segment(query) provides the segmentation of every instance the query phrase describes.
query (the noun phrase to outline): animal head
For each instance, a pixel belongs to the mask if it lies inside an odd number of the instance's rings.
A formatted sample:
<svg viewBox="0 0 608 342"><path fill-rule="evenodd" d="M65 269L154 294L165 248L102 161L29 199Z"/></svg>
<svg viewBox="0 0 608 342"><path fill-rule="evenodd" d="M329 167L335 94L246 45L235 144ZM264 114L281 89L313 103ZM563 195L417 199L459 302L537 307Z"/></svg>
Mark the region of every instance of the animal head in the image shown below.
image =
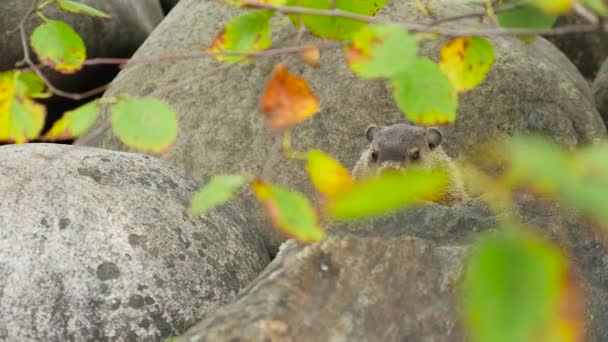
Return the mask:
<svg viewBox="0 0 608 342"><path fill-rule="evenodd" d="M367 163L369 170L377 170L377 172L387 169L403 169L411 165L425 165L425 160L433 150L440 146L443 140L443 136L438 129L421 127L405 123L400 123L389 126L383 126L371 125L365 130L365 135L370 144L367 156Z"/></svg>

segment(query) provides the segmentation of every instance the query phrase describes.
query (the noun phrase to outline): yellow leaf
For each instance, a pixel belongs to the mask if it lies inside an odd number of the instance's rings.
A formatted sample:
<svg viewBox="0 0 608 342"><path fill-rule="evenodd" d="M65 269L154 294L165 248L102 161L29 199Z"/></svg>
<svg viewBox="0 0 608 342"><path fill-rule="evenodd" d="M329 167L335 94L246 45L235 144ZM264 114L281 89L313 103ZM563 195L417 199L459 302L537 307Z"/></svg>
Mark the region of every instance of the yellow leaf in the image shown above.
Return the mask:
<svg viewBox="0 0 608 342"><path fill-rule="evenodd" d="M547 14L555 14L559 15L561 14L565 14L571 11L575 1L573 0L531 0L530 3L531 3L542 11Z"/></svg>
<svg viewBox="0 0 608 342"><path fill-rule="evenodd" d="M307 169L312 182L317 190L332 199L337 195L343 192L353 186L354 182L348 170L338 162L326 154L319 150L310 150L308 156Z"/></svg>
<svg viewBox="0 0 608 342"><path fill-rule="evenodd" d="M463 92L471 89L482 83L493 64L494 60L493 45L484 38L478 37L455 38L443 46L440 55L440 61L439 66L457 91Z"/></svg>
<svg viewBox="0 0 608 342"><path fill-rule="evenodd" d="M45 107L33 101L25 95L29 94L27 84L21 84L20 76L21 72L10 71L0 73L0 141L8 142L23 143L37 138L44 125L46 114ZM21 89L18 93L18 88Z"/></svg>
<svg viewBox="0 0 608 342"><path fill-rule="evenodd" d="M261 111L267 118L267 123L270 128L276 131L280 131L306 119L316 114L319 109L319 101L309 88L307 83L304 79L289 73L285 64L281 63L276 66L266 87L263 94L260 107Z"/></svg>

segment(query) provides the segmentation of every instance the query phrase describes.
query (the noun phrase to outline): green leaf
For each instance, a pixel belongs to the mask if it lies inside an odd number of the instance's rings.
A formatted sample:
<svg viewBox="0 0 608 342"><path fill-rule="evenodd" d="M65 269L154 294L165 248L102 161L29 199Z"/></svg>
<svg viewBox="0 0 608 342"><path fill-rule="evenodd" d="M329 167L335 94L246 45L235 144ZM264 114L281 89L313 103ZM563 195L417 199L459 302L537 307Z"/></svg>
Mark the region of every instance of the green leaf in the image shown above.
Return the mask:
<svg viewBox="0 0 608 342"><path fill-rule="evenodd" d="M499 23L502 27L509 28L545 29L551 28L555 23L557 19L557 15L549 15L542 12L541 10L531 6L525 6L520 8L498 14L498 19ZM524 35L518 37L527 42L532 42L535 36Z"/></svg>
<svg viewBox="0 0 608 342"><path fill-rule="evenodd" d="M506 155L511 166L506 177L509 186L528 185L541 193L550 195L560 202L594 218L608 228L608 195L608 161L606 157L608 153L608 145L602 144L584 149L573 155L567 153L554 143L538 137L518 137L510 140L507 145Z"/></svg>
<svg viewBox="0 0 608 342"><path fill-rule="evenodd" d="M58 71L66 74L73 73L81 69L86 56L86 49L82 38L75 32L71 26L62 21L48 20L46 22L35 29L31 36L31 45L41 61Z"/></svg>
<svg viewBox="0 0 608 342"><path fill-rule="evenodd" d="M35 92L35 85L31 83L25 78L21 80L22 73L15 71L0 72L0 141L7 142L24 143L28 141L37 138L44 125L46 115L46 111L45 107L31 100L27 95L31 92Z"/></svg>
<svg viewBox="0 0 608 342"><path fill-rule="evenodd" d="M46 114L45 107L37 103L26 98L17 98L13 103L10 122L10 133L9 135L17 144L32 140L38 137L44 125Z"/></svg>
<svg viewBox="0 0 608 342"><path fill-rule="evenodd" d="M232 63L243 61L244 55L236 55L220 54L225 51L243 53L249 53L262 50L268 48L271 44L271 34L269 26L269 20L274 15L274 11L266 10L250 10L240 15L233 19L225 26L224 30L217 35L212 43L206 50L207 53L215 54L216 60Z"/></svg>
<svg viewBox="0 0 608 342"><path fill-rule="evenodd" d="M108 19L110 19L111 15L79 2L67 0L58 0L59 5L62 10L69 12L80 14L85 14L91 16Z"/></svg>
<svg viewBox="0 0 608 342"><path fill-rule="evenodd" d="M394 76L390 81L393 95L399 108L403 112L409 120L423 124L440 124L453 122L456 118L456 113L458 105L458 97L455 89L436 63L427 58L420 58L408 66L407 70Z"/></svg>
<svg viewBox="0 0 608 342"><path fill-rule="evenodd" d="M325 238L325 231L318 224L316 214L309 202L307 198L300 193L283 187L273 185L257 179L253 184L253 188L257 198L263 205L274 226L279 230L290 237L302 242L315 242Z"/></svg>
<svg viewBox="0 0 608 342"><path fill-rule="evenodd" d="M608 5L603 2L603 0L583 0L583 4L588 7L592 10L597 14L602 16L606 16L608 13Z"/></svg>
<svg viewBox="0 0 608 342"><path fill-rule="evenodd" d="M75 138L87 132L93 125L96 121L98 116L98 101L94 100L83 105L73 110L65 112L61 119L57 120L45 136L45 140L51 141L58 140L66 140Z"/></svg>
<svg viewBox="0 0 608 342"><path fill-rule="evenodd" d="M133 99L119 102L111 109L111 119L113 130L119 139L126 145L142 151L149 151L159 153L166 151L176 139L177 135L177 115L168 104L158 99L150 98L144 99Z"/></svg>
<svg viewBox="0 0 608 342"><path fill-rule="evenodd" d="M566 265L558 249L548 243L522 231L509 230L499 233L487 233L474 245L465 270L462 292L464 318L472 341L510 342L515 341L535 341L538 336L546 336L543 330L550 326L558 312L560 296L560 290L565 278Z"/></svg>
<svg viewBox="0 0 608 342"><path fill-rule="evenodd" d="M466 37L453 39L442 47L439 66L446 75L455 88L459 91L467 91L477 86L482 83L493 64L495 58L492 44L484 38L480 37Z"/></svg>
<svg viewBox="0 0 608 342"><path fill-rule="evenodd" d="M406 173L394 172L384 172L377 178L357 182L354 186L335 197L333 202L328 205L328 215L338 219L356 219L384 213L415 203L419 200L429 200L441 196L447 182L447 176L444 171L436 170L431 171L411 170Z"/></svg>
<svg viewBox="0 0 608 342"><path fill-rule="evenodd" d="M416 59L417 47L416 40L406 32L406 30L397 26L369 25L364 27L353 36L353 40L349 45L345 47L345 55L351 69L359 76L365 78L388 78L398 73L403 71Z"/></svg>
<svg viewBox="0 0 608 342"><path fill-rule="evenodd" d="M227 175L218 175L212 177L208 184L198 190L193 197L189 211L190 215L195 216L204 214L210 209L226 202L231 199L236 191L244 185L247 180L247 178L239 174L231 174Z"/></svg>
<svg viewBox="0 0 608 342"><path fill-rule="evenodd" d="M36 73L32 71L28 71L24 72L19 71L17 74L18 75L16 85L16 94L27 97L32 98L45 98L49 96L44 92L46 86L44 82Z"/></svg>
<svg viewBox="0 0 608 342"><path fill-rule="evenodd" d="M308 27L313 34L329 39L340 40L348 40L352 38L354 34L367 24L364 22L350 19L315 15L301 15L301 19L305 26ZM289 0L286 5L293 6L298 6L315 9L321 9L328 10L332 8L332 3L335 3L335 8L341 10L357 14L373 16L380 9L386 4L387 0L293 0ZM300 22L299 15L291 15L292 20L297 27Z"/></svg>

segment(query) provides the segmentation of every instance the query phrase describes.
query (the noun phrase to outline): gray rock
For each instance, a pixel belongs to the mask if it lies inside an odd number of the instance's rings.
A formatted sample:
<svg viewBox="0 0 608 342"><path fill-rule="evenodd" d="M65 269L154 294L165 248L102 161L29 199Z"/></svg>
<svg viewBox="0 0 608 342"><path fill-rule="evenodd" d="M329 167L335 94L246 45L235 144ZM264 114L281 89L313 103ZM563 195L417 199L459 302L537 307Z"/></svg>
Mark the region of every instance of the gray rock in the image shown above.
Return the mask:
<svg viewBox="0 0 608 342"><path fill-rule="evenodd" d="M164 13L168 13L179 1L180 0L161 0L161 3Z"/></svg>
<svg viewBox="0 0 608 342"><path fill-rule="evenodd" d="M602 65L596 76L594 81L592 85L592 90L594 98L595 103L598 110L604 119L604 120L608 122L608 58Z"/></svg>
<svg viewBox="0 0 608 342"><path fill-rule="evenodd" d="M563 35L547 36L546 38L564 52L585 77L592 80L595 76L604 60L608 57L608 36L600 32L588 32L586 33L580 33ZM556 26L560 26L578 24L587 24L586 20L580 16L575 14L568 15L559 17L556 22Z"/></svg>
<svg viewBox="0 0 608 342"><path fill-rule="evenodd" d="M184 331L206 313L231 299L255 277L270 260L259 236L250 230L241 213L230 204L213 210L206 216L192 220L186 213L190 198L196 186L180 172L157 159L142 155L91 148L46 144L0 146L0 328L0 341L158 340Z"/></svg>
<svg viewBox="0 0 608 342"><path fill-rule="evenodd" d="M79 0L79 2L89 5L112 15L112 19L101 19L79 14L68 13L58 10L56 5L52 4L45 7L44 12L48 18L64 21L71 25L82 37L87 48L88 57L128 57L136 50L163 18L163 14L158 0L129 1L117 0L98 1L94 0ZM0 32L6 32L17 27L20 21L32 5L33 0L5 0L0 3ZM0 44L0 55L4 57L0 61L0 71L12 68L16 62L20 61L24 57L18 32L15 32ZM35 15L27 24L27 37L42 21Z"/></svg>
<svg viewBox="0 0 608 342"><path fill-rule="evenodd" d="M404 236L390 238L368 237L353 237L331 238L318 244L302 246L291 240L282 247L280 253L254 283L233 302L210 315L182 336L177 341L407 341L464 341L458 321L455 303L455 283L459 278L466 248L455 246L441 246L426 240Z"/></svg>
<svg viewBox="0 0 608 342"><path fill-rule="evenodd" d="M606 128L593 103L589 88L578 71L559 50L541 38L533 45L526 45L514 38L493 38L498 61L484 84L460 98L459 116L454 126L443 127L446 152L456 158L486 140L518 132L538 132L547 134L562 144L573 145L590 141L605 134ZM265 126L265 119L258 110L259 99L274 65L280 58L264 58L251 65L233 68L221 75L207 78L178 91L160 94L179 112L180 126L179 139L168 155L168 160L199 180L215 174L246 171L260 175L268 164L273 173L267 177L276 183L289 185L312 196L313 191L302 161L286 160L276 153L272 153L273 136ZM292 132L295 150L304 150L315 147L326 151L350 168L354 165L366 143L363 132L369 123L389 124L403 120L384 81L367 81L356 78L346 65L341 49L322 50L320 70L312 70L296 59L289 65L290 71L304 77L321 100L321 110L319 114L297 126ZM196 47L210 43L228 20L239 13L237 9L212 2L185 0L178 4L137 52L136 56L156 55L171 52L191 52ZM122 71L107 92L108 96L126 92L136 95L145 95L174 81L206 72L219 64L208 59L178 63L135 66ZM378 15L383 18L411 22L425 20L412 2L400 1L390 3ZM479 10L468 5L431 1L432 8L440 17ZM114 149L125 149L109 131L91 140L90 145ZM269 226L248 194L241 202L244 207L254 209L247 214L261 228ZM288 24L275 28L275 41L279 41L295 31ZM439 45L435 43L423 46L423 54L437 58ZM269 231L268 245L275 248L281 239ZM316 41L305 34L304 41Z"/></svg>
<svg viewBox="0 0 608 342"><path fill-rule="evenodd" d="M449 207L434 205L398 213L392 216L347 224L333 224L330 228L330 237L321 243L305 246L290 241L283 245L277 257L254 282L231 303L210 314L180 337L177 341L231 341L237 339L248 341L348 341L352 340L413 341L465 341L457 312L456 293L469 247L481 231L496 230L497 218L481 203ZM538 232L559 245L574 265L574 275L583 292L587 341L607 341L608 333L605 323L608 318L608 245L590 222L579 218L565 208L524 195L517 197L518 219L538 228Z"/></svg>

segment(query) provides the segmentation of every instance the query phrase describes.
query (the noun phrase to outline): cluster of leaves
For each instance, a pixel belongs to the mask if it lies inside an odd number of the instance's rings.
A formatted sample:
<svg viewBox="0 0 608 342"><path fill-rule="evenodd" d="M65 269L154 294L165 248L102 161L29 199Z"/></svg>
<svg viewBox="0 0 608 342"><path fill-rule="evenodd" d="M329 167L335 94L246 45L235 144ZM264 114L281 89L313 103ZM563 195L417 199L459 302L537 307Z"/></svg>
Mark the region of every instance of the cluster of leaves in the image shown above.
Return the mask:
<svg viewBox="0 0 608 342"><path fill-rule="evenodd" d="M0 141L22 143L33 140L54 141L74 139L88 131L96 123L102 102L98 100L94 100L64 114L44 136L40 136L46 117L46 108L35 100L51 97L52 93L48 91L44 77L38 68L29 68L32 70L16 69L0 73ZM123 143L140 151L159 152L166 151L177 137L177 116L170 106L158 99L150 98L132 98L128 96L119 96L112 98L103 98L103 104L111 105L110 114L113 132ZM43 21L31 34L29 41L33 50L42 64L64 74L70 74L80 71L84 67L87 54L85 44L79 34L65 21L48 19L42 12L43 8L52 4L58 5L61 10L72 13L88 15L103 19L112 18L108 14L81 3L68 0L47 0L39 5L35 12Z"/></svg>
<svg viewBox="0 0 608 342"><path fill-rule="evenodd" d="M397 25L382 24L337 14L332 9L370 18L386 4L386 0L262 0L256 1L224 0L233 5L249 9L229 22L205 51L223 63L238 64L251 62L256 55L272 45L270 22L283 8L299 9L300 13L285 11L295 27L303 26L319 37L342 42L345 60L354 74L363 79L383 79L389 84L396 103L408 120L422 124L449 124L457 120L458 94L471 90L483 82L494 62L493 46L488 39L478 36L461 37L450 40L441 49L438 63L418 55L418 36ZM484 237L473 247L464 280L464 314L473 339L481 341L552 340L577 341L581 339L581 313L563 315L563 306L581 302L565 258L551 244L522 229L509 228L498 234ZM303 194L252 175L234 174L215 176L194 195L190 210L191 215L200 215L232 198L242 187L249 185L277 229L289 236L304 242L315 242L327 237L319 216L328 220L357 219L412 205L441 196L446 184L446 174L441 170L412 170L407 173L386 173L378 178L355 182L343 165L322 151L313 149L302 155L311 181L322 200L317 209ZM38 138L50 141L74 138L88 131L97 120L101 105L110 105L110 119L113 131L124 144L140 151L161 152L167 150L177 137L177 118L171 107L159 99L122 96L92 101L66 114L41 138L46 109L36 100L52 96L39 70L31 65L29 69L0 72L0 141L25 142ZM510 187L526 185L550 194L604 223L608 223L604 208L605 179L608 169L603 145L572 156L543 141L520 139L508 145L506 155L511 166L503 183ZM84 67L87 55L84 42L68 23L46 18L42 13L43 7L55 4L64 11L108 19L109 15L78 2L67 0L46 0L35 11L44 22L31 33L30 44L42 64L64 74L76 73ZM303 78L290 73L286 63L278 63L261 97L260 108L270 129L287 137L286 130L318 113L320 101ZM498 23L505 28L550 28L559 15L570 12L574 0L517 0L499 2L498 9L518 5L514 9L497 14ZM313 69L319 66L319 48L311 45L300 55ZM608 8L602 0L583 0L582 4L601 16L608 15ZM521 40L530 41L534 37L522 36Z"/></svg>
<svg viewBox="0 0 608 342"><path fill-rule="evenodd" d="M370 24L359 20L302 14L290 14L294 26L303 25L313 33L327 39L343 41L345 58L352 71L362 79L386 79L390 84L397 104L410 120L424 124L451 123L456 119L458 93L470 90L481 83L493 64L494 58L492 45L483 37L463 37L448 42L441 51L441 60L438 64L425 57L418 57L416 37L399 26ZM347 170L340 163L321 151L311 150L306 155L309 175L317 190L324 198L323 214L331 218L354 218L376 214L412 203L416 199L438 197L445 184L445 175L440 172L411 172L406 175L388 174L377 180L355 184ZM261 97L260 110L266 117L269 128L280 133L316 114L319 109L319 100L304 79L289 72L286 63L278 63L275 68ZM230 20L206 50L220 61L228 63L247 63L252 59L242 57L266 49L272 45L270 21L278 11L270 9L250 9ZM310 231L321 231L312 206L302 194L257 180L249 176L240 176L242 186L247 178L278 229L295 238L310 241ZM275 0L261 3L276 6L301 6L308 9L330 9L332 4L342 11L371 16L385 5L387 1L345 1L313 0L283 1ZM194 198L191 214L200 215L210 208L209 202L218 199L208 193L215 191L226 194L239 188L230 183L212 181ZM301 58L313 67L318 65L318 49L306 49ZM231 5L250 7L252 3L230 0ZM303 221L298 223L285 221L285 216ZM294 206L284 206L281 199L294 202ZM316 233L314 237L323 238L324 234ZM224 175L231 180L238 175ZM400 194L393 198L386 193ZM225 201L231 196L222 196Z"/></svg>
<svg viewBox="0 0 608 342"><path fill-rule="evenodd" d="M463 281L463 302L465 321L476 340L485 341L585 341L583 302L583 297L569 264L569 258L560 250L534 233L522 223L508 222L501 232L485 234L473 247ZM603 142L568 151L549 139L536 136L520 136L488 145L498 159L491 162L506 166L492 185L496 193L521 190L534 193L545 200L553 200L604 227L608 227L608 216L605 209L608 205L608 144Z"/></svg>

